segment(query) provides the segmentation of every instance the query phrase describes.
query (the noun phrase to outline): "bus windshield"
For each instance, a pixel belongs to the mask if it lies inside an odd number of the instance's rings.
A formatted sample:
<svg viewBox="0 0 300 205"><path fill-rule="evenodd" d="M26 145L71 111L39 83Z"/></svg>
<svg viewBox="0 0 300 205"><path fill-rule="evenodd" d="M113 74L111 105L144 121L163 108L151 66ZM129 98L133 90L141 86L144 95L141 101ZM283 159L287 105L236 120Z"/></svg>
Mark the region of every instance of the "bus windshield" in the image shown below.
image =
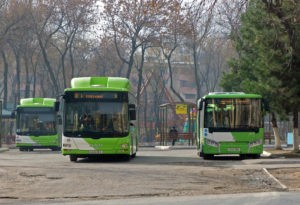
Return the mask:
<svg viewBox="0 0 300 205"><path fill-rule="evenodd" d="M236 99L236 98L231 99L227 98L223 99L213 98L208 98L205 102L204 127L208 128L215 131L220 130L230 130L235 129L249 131L249 130L258 131L259 128L262 127L262 113L261 99L246 99L240 98Z"/></svg>
<svg viewBox="0 0 300 205"><path fill-rule="evenodd" d="M56 117L55 112L53 108L31 108L27 107L29 108L18 108L17 111L17 126L16 133L20 135L53 135L57 134L56 125Z"/></svg>
<svg viewBox="0 0 300 205"><path fill-rule="evenodd" d="M128 102L102 101L78 101L72 100L65 103L64 135L68 137L90 137L94 138L109 137L120 137L127 136L129 132L128 109Z"/></svg>

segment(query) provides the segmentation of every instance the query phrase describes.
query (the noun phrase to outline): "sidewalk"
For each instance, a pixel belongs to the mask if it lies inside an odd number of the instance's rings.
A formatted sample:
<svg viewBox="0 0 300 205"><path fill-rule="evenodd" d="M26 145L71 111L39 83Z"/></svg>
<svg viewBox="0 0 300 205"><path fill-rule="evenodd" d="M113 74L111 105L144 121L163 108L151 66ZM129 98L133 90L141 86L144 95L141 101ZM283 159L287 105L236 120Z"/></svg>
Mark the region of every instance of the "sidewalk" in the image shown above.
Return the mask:
<svg viewBox="0 0 300 205"><path fill-rule="evenodd" d="M293 150L293 148L285 145L282 145L281 148L283 149L277 150L273 147L275 146L268 146L264 147L264 152L270 153L270 156L268 157L275 158L300 158L300 152L296 152L296 154Z"/></svg>
<svg viewBox="0 0 300 205"><path fill-rule="evenodd" d="M15 149L16 147L16 145L14 144L4 144L3 142L2 147L0 147L0 153L3 152L7 151L11 149Z"/></svg>
<svg viewBox="0 0 300 205"><path fill-rule="evenodd" d="M10 149L5 147L0 147L0 153L3 152L8 151Z"/></svg>

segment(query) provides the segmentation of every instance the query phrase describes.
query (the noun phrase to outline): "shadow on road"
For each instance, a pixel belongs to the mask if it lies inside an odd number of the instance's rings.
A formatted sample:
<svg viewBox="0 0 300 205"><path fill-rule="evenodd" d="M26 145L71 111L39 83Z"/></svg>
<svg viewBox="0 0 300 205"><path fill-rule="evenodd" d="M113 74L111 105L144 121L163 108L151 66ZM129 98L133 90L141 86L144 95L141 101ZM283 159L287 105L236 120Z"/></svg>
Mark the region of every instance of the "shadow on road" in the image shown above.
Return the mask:
<svg viewBox="0 0 300 205"><path fill-rule="evenodd" d="M172 156L138 156L129 160L125 158L118 156L99 156L95 157L83 158L78 159L77 163L126 163L138 165L138 164L143 165L172 165L185 166L220 167L236 165L240 165L244 164L239 156L218 156L211 160L204 160L199 157L190 158L192 157Z"/></svg>

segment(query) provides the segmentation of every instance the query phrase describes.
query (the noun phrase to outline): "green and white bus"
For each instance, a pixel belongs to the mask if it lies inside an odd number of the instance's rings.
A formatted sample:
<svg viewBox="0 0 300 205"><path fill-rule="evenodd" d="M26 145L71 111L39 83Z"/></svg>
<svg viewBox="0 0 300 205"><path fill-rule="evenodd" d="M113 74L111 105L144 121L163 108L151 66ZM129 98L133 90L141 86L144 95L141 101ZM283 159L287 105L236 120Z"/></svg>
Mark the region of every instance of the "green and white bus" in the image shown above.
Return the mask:
<svg viewBox="0 0 300 205"><path fill-rule="evenodd" d="M32 151L36 148L46 148L54 150L60 150L60 138L58 132L56 120L57 118L57 114L55 110L55 105L56 99L50 98L25 98L20 100L20 104L17 106L15 114L16 114L16 147L18 147L20 151Z"/></svg>
<svg viewBox="0 0 300 205"><path fill-rule="evenodd" d="M138 148L138 142L135 130L134 123L136 113L133 95L130 94L130 84L129 79L117 77L80 77L71 79L71 88L65 89L62 99L61 108L63 112L62 152L63 155L69 155L71 161L75 162L79 158L105 156L113 155L118 156L122 156L128 160L136 155Z"/></svg>
<svg viewBox="0 0 300 205"><path fill-rule="evenodd" d="M197 101L197 146L198 154L205 159L210 159L214 157L214 155L233 154L237 154L243 157L248 157L259 158L261 153L263 152L264 134L263 123L263 103L262 96L255 94L247 94L240 92L213 92L201 98Z"/></svg>

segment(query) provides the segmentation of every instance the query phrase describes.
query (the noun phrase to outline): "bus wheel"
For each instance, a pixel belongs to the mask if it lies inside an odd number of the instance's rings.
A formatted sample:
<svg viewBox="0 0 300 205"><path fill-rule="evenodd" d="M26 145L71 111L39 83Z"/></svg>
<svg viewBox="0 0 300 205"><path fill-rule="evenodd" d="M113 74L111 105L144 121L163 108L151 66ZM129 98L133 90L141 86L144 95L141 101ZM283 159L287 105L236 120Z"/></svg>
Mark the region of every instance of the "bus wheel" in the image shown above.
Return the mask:
<svg viewBox="0 0 300 205"><path fill-rule="evenodd" d="M19 151L24 151L24 148L21 148L20 146Z"/></svg>
<svg viewBox="0 0 300 205"><path fill-rule="evenodd" d="M71 163L72 162L76 162L77 160L77 156L75 155L71 155L69 156L70 158Z"/></svg>
<svg viewBox="0 0 300 205"><path fill-rule="evenodd" d="M250 155L252 159L259 159L260 158L260 154L254 154Z"/></svg>
<svg viewBox="0 0 300 205"><path fill-rule="evenodd" d="M136 157L136 153L133 153L131 156L131 158L135 158Z"/></svg>
<svg viewBox="0 0 300 205"><path fill-rule="evenodd" d="M202 153L198 151L197 154L199 157L202 157Z"/></svg>
<svg viewBox="0 0 300 205"><path fill-rule="evenodd" d="M129 161L131 159L131 155L124 154L126 155L122 155L124 156L122 157L124 161Z"/></svg>
<svg viewBox="0 0 300 205"><path fill-rule="evenodd" d="M204 154L203 152L202 156L204 160L210 160L214 158L214 155L212 154Z"/></svg>
<svg viewBox="0 0 300 205"><path fill-rule="evenodd" d="M240 154L240 159L243 160L248 158L249 157L245 154Z"/></svg>

